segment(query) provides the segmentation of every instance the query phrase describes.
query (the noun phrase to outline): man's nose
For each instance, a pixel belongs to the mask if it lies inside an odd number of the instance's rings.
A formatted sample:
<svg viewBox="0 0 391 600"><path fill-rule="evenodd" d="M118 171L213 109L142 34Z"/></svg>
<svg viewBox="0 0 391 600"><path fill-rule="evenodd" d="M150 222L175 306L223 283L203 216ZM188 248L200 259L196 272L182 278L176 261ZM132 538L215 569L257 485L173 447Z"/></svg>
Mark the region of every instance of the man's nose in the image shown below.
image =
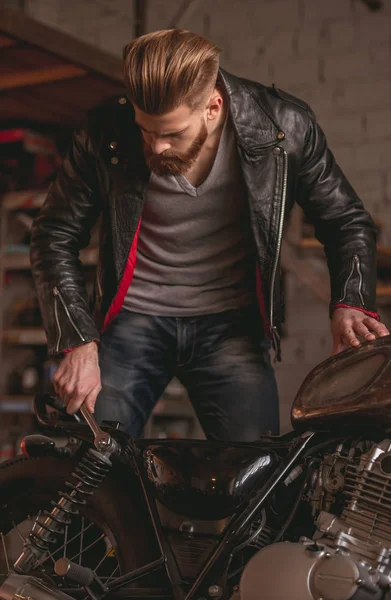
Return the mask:
<svg viewBox="0 0 391 600"><path fill-rule="evenodd" d="M156 139L152 140L150 145L151 149L154 154L161 154L166 150L170 149L170 145L168 141L163 139L155 138Z"/></svg>

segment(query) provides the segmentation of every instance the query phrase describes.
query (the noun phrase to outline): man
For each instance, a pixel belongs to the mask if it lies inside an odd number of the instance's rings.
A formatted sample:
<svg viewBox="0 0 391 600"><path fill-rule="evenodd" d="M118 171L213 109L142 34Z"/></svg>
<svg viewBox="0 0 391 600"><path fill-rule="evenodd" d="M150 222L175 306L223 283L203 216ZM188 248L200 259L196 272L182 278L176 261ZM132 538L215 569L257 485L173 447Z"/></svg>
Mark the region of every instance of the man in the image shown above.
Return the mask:
<svg viewBox="0 0 391 600"><path fill-rule="evenodd" d="M305 103L276 89L233 76L219 69L219 49L211 42L185 30L152 32L131 42L124 50L124 68L127 96L91 113L85 125L75 133L73 143L33 229L31 259L51 354L65 354L54 380L56 391L65 401L71 414L84 403L92 413L98 396L96 411L98 420L119 420L130 435L139 437L152 408L174 375L184 383L208 438L249 441L257 439L263 430L278 431L278 400L276 384L269 357L270 338L279 356L279 331L283 316L279 281L281 237L284 223L296 200L315 224L316 234L325 247L331 279L331 312L334 352L389 333L379 321L375 305L376 260L374 223L334 160L312 112ZM95 319L90 314L78 252L89 243L89 230L101 214L101 246L96 288ZM96 323L104 322L100 333Z"/></svg>

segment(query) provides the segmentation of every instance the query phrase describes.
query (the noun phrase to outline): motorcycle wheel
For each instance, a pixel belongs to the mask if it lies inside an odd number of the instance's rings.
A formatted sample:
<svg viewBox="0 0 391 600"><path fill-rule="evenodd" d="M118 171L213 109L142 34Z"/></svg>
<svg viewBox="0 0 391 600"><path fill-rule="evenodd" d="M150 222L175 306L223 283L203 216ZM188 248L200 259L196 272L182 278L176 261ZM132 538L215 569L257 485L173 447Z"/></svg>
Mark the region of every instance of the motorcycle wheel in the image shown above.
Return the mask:
<svg viewBox="0 0 391 600"><path fill-rule="evenodd" d="M157 558L155 546L143 507L132 504L132 497L127 494L124 479L111 472L101 486L80 510L80 514L72 519L72 523L51 548L51 554L39 564L34 574L52 582L75 598L85 598L85 593L77 585L73 585L55 575L53 569L54 561L63 555L92 569L106 582L140 567ZM22 549L24 541L31 529L37 515L43 510L51 510L51 500L58 500L58 491L64 489L65 480L72 481L71 475L77 461L48 457L28 460L22 456L0 464L0 586ZM138 587L155 587L160 578L154 576L152 585L152 575L138 582ZM133 598L136 590L131 585Z"/></svg>

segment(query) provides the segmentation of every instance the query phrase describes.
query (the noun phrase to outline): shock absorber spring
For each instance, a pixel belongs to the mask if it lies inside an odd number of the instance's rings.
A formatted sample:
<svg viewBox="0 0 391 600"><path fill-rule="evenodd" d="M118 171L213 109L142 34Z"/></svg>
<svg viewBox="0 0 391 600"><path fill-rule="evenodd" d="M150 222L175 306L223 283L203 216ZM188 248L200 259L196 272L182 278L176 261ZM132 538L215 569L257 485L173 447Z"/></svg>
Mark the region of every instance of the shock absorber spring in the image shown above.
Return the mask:
<svg viewBox="0 0 391 600"><path fill-rule="evenodd" d="M69 491L59 491L60 500L51 502L53 507L50 512L45 510L37 518L25 544L24 550L14 565L16 572L21 573L27 573L47 553L51 545L57 542L58 535L64 533L64 527L70 525L72 516L78 514L81 507L86 504L86 498L92 495L104 480L111 467L112 463L108 457L93 449L89 449L78 464L72 474L77 483L64 482Z"/></svg>

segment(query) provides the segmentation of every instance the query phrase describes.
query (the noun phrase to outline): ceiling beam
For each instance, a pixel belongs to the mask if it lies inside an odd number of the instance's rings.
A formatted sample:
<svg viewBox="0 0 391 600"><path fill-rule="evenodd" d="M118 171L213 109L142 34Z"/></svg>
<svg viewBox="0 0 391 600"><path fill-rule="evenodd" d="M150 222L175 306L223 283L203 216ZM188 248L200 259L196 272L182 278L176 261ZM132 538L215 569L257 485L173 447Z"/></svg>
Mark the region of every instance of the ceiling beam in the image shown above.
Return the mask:
<svg viewBox="0 0 391 600"><path fill-rule="evenodd" d="M106 77L119 83L123 83L122 64L121 59L110 55L104 51L96 48L60 31L43 24L26 15L21 11L0 8L0 33L23 41L25 43L32 44L44 50L62 58L68 63L70 62L83 68ZM132 33L130 30L129 36L131 40Z"/></svg>
<svg viewBox="0 0 391 600"><path fill-rule="evenodd" d="M71 65L61 65L56 67L33 70L23 71L9 74L0 75L0 88L1 90L28 86L78 77L82 77L87 74L87 70Z"/></svg>

